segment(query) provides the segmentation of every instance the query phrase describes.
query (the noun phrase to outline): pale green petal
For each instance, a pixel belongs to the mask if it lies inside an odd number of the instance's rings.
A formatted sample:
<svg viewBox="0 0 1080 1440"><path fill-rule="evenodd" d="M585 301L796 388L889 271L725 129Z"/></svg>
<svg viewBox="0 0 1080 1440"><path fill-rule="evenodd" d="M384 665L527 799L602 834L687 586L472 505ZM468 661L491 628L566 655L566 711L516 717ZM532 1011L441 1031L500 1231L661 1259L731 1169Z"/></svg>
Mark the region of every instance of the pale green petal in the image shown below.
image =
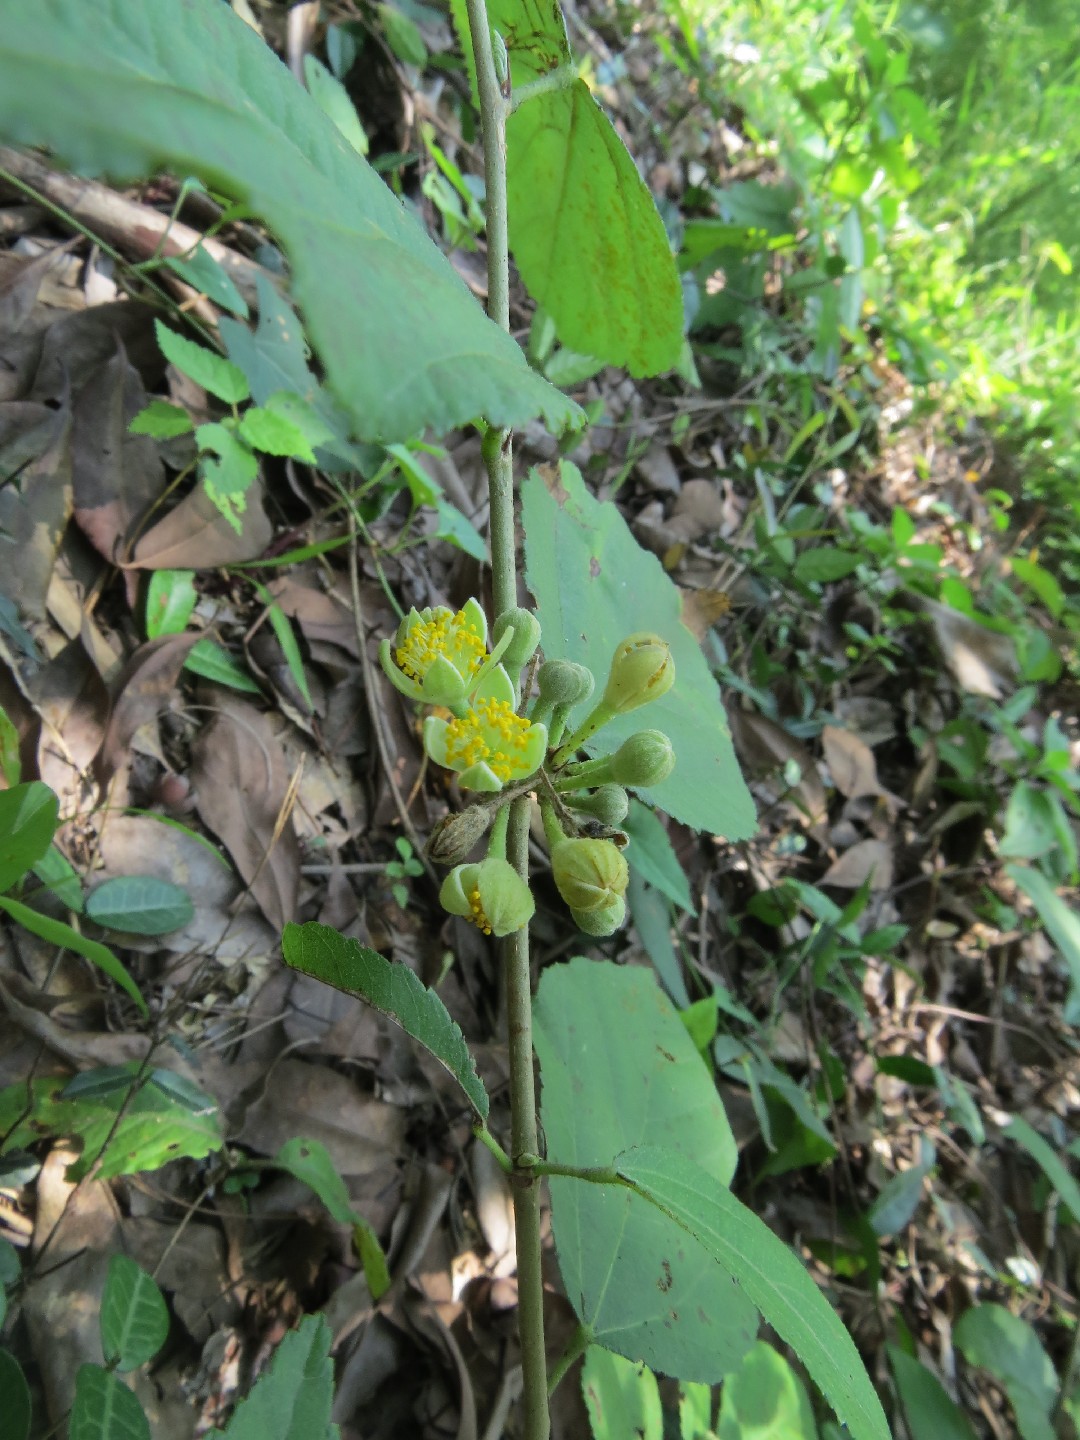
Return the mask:
<svg viewBox="0 0 1080 1440"><path fill-rule="evenodd" d="M458 865L446 876L440 889L439 902L448 913L471 918L471 908L468 895L476 887L479 864Z"/></svg>
<svg viewBox="0 0 1080 1440"><path fill-rule="evenodd" d="M487 620L483 608L475 598L470 598L462 608L462 613L467 624L473 626L477 629L483 643L487 645Z"/></svg>
<svg viewBox="0 0 1080 1440"><path fill-rule="evenodd" d="M423 695L426 702L430 704L451 707L464 701L467 691L467 685L458 669L445 655L439 655L432 663L425 674L422 686Z"/></svg>
<svg viewBox="0 0 1080 1440"><path fill-rule="evenodd" d="M460 772L459 781L462 789L469 789L486 793L497 793L503 789L503 783L495 774L485 761L481 761Z"/></svg>
<svg viewBox="0 0 1080 1440"><path fill-rule="evenodd" d="M446 721L440 717L430 716L424 720L423 735L423 742L425 751L434 762L447 768L451 768L447 756L446 734L448 726Z"/></svg>
<svg viewBox="0 0 1080 1440"><path fill-rule="evenodd" d="M414 700L423 700L423 692L420 687L397 666L392 657L392 649L390 641L383 639L379 649L379 658L381 666L388 679L401 693Z"/></svg>
<svg viewBox="0 0 1080 1440"><path fill-rule="evenodd" d="M516 694L513 684L502 665L494 665L484 676L474 695L472 700L493 700L506 703L513 707L516 703Z"/></svg>
<svg viewBox="0 0 1080 1440"><path fill-rule="evenodd" d="M547 750L547 727L540 722L531 726L520 758L521 770L521 777L523 778L539 768L543 761Z"/></svg>

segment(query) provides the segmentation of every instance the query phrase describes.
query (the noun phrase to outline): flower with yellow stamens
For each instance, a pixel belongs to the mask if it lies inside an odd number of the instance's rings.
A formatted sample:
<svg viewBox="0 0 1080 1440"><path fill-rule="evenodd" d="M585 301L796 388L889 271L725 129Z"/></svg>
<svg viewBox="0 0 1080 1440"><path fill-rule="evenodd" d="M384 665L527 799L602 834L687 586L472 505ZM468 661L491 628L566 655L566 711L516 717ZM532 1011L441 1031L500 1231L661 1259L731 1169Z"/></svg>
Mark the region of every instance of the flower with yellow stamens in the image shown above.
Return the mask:
<svg viewBox="0 0 1080 1440"><path fill-rule="evenodd" d="M490 857L477 864L469 864L456 866L445 879L440 891L440 902L449 913L460 915L474 923L485 934L501 937L520 929L528 923L535 910L535 902L527 884L505 859Z"/></svg>
<svg viewBox="0 0 1080 1440"><path fill-rule="evenodd" d="M424 743L427 754L435 762L459 773L461 788L494 793L510 782L526 778L540 767L547 749L547 729L545 725L532 723L516 713L514 686L501 666L496 665L483 677L466 710L449 721L431 715L424 722Z"/></svg>
<svg viewBox="0 0 1080 1440"><path fill-rule="evenodd" d="M483 609L475 599L471 599L456 613L443 606L410 611L400 625L394 641L384 640L380 649L380 663L394 686L411 699L456 710L464 705L483 678L486 668L493 664L512 637L504 639L490 657L487 652L487 624Z"/></svg>

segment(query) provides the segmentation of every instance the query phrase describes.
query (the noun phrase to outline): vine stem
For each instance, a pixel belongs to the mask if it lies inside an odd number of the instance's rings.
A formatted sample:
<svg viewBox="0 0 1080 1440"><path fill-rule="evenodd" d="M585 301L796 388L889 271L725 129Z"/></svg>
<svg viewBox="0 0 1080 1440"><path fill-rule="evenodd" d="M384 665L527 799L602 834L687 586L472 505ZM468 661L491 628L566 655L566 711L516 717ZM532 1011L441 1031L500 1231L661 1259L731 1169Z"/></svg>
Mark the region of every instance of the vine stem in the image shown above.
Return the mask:
<svg viewBox="0 0 1080 1440"><path fill-rule="evenodd" d="M540 1176L520 1157L537 1157L538 1133L533 1058L529 931L527 926L502 940L507 1003L511 1117L511 1176L517 1245L518 1317L523 1379L522 1440L548 1440L550 1429L547 1388L540 1230ZM488 315L509 334L509 266L506 177L506 122L510 107L508 76L504 90L497 75L485 0L466 0L477 79L485 166L488 292ZM491 427L483 439L483 451L489 485L492 580L494 621L517 604L512 435L510 428ZM508 822L507 859L527 883L530 800L524 795L512 800Z"/></svg>

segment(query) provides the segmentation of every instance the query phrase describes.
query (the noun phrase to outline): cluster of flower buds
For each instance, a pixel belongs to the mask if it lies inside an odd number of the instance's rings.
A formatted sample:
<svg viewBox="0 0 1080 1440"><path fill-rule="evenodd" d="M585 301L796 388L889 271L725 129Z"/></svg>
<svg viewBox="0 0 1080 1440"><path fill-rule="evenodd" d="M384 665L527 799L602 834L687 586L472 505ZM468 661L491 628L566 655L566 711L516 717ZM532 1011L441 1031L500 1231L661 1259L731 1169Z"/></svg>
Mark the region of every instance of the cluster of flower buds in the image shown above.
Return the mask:
<svg viewBox="0 0 1080 1440"><path fill-rule="evenodd" d="M669 776L676 760L669 739L657 729L640 730L607 755L578 760L578 752L605 724L665 694L675 681L674 662L667 642L650 632L631 635L617 647L602 696L572 730L570 713L592 698L594 679L588 668L566 661L548 661L536 672L536 698L527 706L519 695L519 677L539 647L539 625L531 612L516 609L500 617L489 653L486 618L478 602L471 600L456 614L444 606L408 613L393 642L383 641L379 660L392 683L408 697L448 712L426 716L423 729L425 751L433 761L457 773L460 787L489 797L442 821L432 835L429 853L434 860L453 866L439 893L444 909L473 921L484 933L502 937L529 924L536 905L527 883L506 860L507 797L530 787L537 792L557 889L581 931L597 936L611 935L624 921L628 873L625 834L617 828L628 814L628 790L659 784ZM466 864L469 852L490 828L487 859Z"/></svg>

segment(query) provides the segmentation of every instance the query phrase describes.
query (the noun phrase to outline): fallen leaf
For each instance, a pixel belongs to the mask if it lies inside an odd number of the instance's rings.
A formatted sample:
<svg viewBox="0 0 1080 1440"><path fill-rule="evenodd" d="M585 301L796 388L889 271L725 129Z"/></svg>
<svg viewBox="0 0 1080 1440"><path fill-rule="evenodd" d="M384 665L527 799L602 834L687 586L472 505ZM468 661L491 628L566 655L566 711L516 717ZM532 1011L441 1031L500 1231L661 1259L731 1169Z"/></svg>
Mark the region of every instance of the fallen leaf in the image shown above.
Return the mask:
<svg viewBox="0 0 1080 1440"><path fill-rule="evenodd" d="M716 623L731 612L731 598L724 590L707 589L679 589L682 601L681 620L701 643Z"/></svg>
<svg viewBox="0 0 1080 1440"><path fill-rule="evenodd" d="M198 810L204 823L222 840L268 921L278 933L295 916L300 880L300 849L287 802L292 782L280 740L267 715L244 702L220 695L217 701L218 713L200 734L194 748L192 772Z"/></svg>
<svg viewBox="0 0 1080 1440"><path fill-rule="evenodd" d="M997 699L1014 688L1018 670L1015 646L1011 637L989 629L971 617L943 604L918 595L916 604L930 619L939 649L945 662L963 691Z"/></svg>
<svg viewBox="0 0 1080 1440"><path fill-rule="evenodd" d="M13 335L23 329L33 312L39 289L47 273L74 242L69 241L47 251L36 258L4 252L0 257L0 332Z"/></svg>
<svg viewBox="0 0 1080 1440"><path fill-rule="evenodd" d="M126 758L133 737L139 728L155 718L168 704L188 654L201 637L197 631L161 636L143 644L135 651L118 680L115 700L99 756L99 777L105 784Z"/></svg>
<svg viewBox="0 0 1080 1440"><path fill-rule="evenodd" d="M71 414L65 409L56 412L54 425L37 432L44 448L0 488L0 571L3 593L26 614L40 620L45 618L49 580L73 506L71 431Z"/></svg>
<svg viewBox="0 0 1080 1440"><path fill-rule="evenodd" d="M261 481L257 480L246 491L246 508L241 517L241 531L237 533L201 485L197 485L172 511L143 535L136 545L130 567L146 569L206 569L258 558L269 545L273 531L262 504L263 490Z"/></svg>
<svg viewBox="0 0 1080 1440"><path fill-rule="evenodd" d="M728 712L735 748L744 767L752 773L763 773L772 777L792 760L798 768L801 776L789 793L794 801L793 810L823 847L827 841L826 827L827 803L824 787L814 759L806 747L778 723L757 712L733 707Z"/></svg>
<svg viewBox="0 0 1080 1440"><path fill-rule="evenodd" d="M269 589L285 614L297 621L306 639L310 641L319 640L337 645L356 658L360 658L355 623L351 610L351 605L347 608L323 591L301 583L290 577L284 577L269 585Z"/></svg>
<svg viewBox="0 0 1080 1440"><path fill-rule="evenodd" d="M891 846L885 841L877 839L866 839L853 845L834 861L818 883L848 889L859 889L869 878L871 891L883 891L891 888L893 877L893 855Z"/></svg>
<svg viewBox="0 0 1080 1440"><path fill-rule="evenodd" d="M37 756L39 778L59 795L61 816L68 816L84 808L88 796L91 765L102 744L109 712L108 690L79 639L68 644L45 666L33 675L27 690L42 722Z"/></svg>
<svg viewBox="0 0 1080 1440"><path fill-rule="evenodd" d="M862 796L871 796L883 793L877 777L875 756L869 746L857 736L846 730L831 726L824 726L821 737L826 761L834 783L841 794L850 799Z"/></svg>

